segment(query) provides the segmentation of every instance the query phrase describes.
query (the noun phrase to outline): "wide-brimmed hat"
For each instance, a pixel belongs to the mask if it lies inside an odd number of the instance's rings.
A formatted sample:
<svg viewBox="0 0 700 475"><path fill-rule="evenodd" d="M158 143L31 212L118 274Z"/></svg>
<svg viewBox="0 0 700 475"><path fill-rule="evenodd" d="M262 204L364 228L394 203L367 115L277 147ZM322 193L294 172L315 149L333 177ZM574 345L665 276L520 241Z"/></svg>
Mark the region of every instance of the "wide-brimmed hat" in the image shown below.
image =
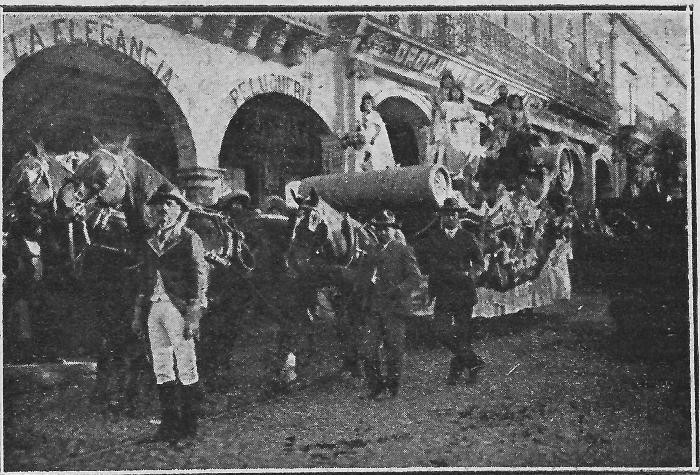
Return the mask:
<svg viewBox="0 0 700 475"><path fill-rule="evenodd" d="M460 207L457 198L449 197L444 200L442 207L437 210L438 214L450 214L456 212L461 212L470 211L468 208Z"/></svg>
<svg viewBox="0 0 700 475"><path fill-rule="evenodd" d="M370 224L376 227L389 227L400 228L400 224L398 223L394 214L391 210L387 209L383 210L370 220Z"/></svg>
<svg viewBox="0 0 700 475"><path fill-rule="evenodd" d="M147 205L153 205L165 202L171 200L176 202L185 209L190 209L190 204L178 190L170 184L164 183L158 187L156 191L148 201Z"/></svg>
<svg viewBox="0 0 700 475"><path fill-rule="evenodd" d="M251 196L246 190L240 189L234 189L218 199L217 203L214 207L217 209L222 210L230 206L232 203L237 202L241 203L245 206L249 204L251 200Z"/></svg>

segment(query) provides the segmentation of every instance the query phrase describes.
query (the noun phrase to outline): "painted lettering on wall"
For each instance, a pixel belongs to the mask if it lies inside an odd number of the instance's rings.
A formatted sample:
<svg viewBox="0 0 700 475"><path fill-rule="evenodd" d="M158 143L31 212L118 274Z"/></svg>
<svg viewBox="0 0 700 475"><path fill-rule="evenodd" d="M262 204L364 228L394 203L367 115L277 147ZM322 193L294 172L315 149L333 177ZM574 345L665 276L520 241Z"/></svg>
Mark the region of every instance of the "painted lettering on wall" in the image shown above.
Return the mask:
<svg viewBox="0 0 700 475"><path fill-rule="evenodd" d="M358 53L368 54L387 62L392 63L406 69L419 72L431 76L438 76L448 65L447 59L426 49L390 35L378 29L370 28L361 38L355 50Z"/></svg>
<svg viewBox="0 0 700 475"><path fill-rule="evenodd" d="M501 84L500 80L468 67L462 63L396 36L369 25L364 31L358 42L354 52L372 57L382 62L394 65L403 69L420 73L437 80L444 70L449 69L457 81L466 85L467 93L490 97L497 97L497 88Z"/></svg>
<svg viewBox="0 0 700 475"><path fill-rule="evenodd" d="M310 105L311 105L311 93L312 89L304 85L297 80L287 76L270 73L255 77L251 77L240 81L228 94L237 108L250 98L257 95L274 92L280 93L294 97Z"/></svg>
<svg viewBox="0 0 700 475"><path fill-rule="evenodd" d="M81 44L91 46L106 46L132 58L148 69L167 87L175 75L172 67L159 57L158 52L137 37L125 35L123 29L117 29L112 24L91 19L58 18L46 23L32 24L27 28L15 33L9 34L4 37L5 56L10 58L15 64L41 50L52 46L64 44Z"/></svg>

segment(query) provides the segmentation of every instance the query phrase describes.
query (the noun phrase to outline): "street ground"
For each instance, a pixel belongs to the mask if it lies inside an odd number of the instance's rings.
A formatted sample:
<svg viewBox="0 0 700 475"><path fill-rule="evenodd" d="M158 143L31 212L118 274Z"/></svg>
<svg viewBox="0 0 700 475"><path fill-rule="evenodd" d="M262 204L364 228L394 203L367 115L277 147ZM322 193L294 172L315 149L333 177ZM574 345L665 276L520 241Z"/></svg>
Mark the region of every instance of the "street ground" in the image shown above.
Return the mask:
<svg viewBox="0 0 700 475"><path fill-rule="evenodd" d="M691 465L689 382L686 342L660 335L653 343L657 351L649 352L649 341L642 350L634 343L622 341L607 313L607 298L595 289L575 294L572 300L525 313L477 322L478 334L474 348L488 363L472 384L444 385L450 355L446 350L425 344L424 333L413 341L406 358L403 384L398 398L369 401L360 397L366 392L362 382L336 370L340 365L330 325L320 321L316 327L317 352L301 371L300 382L285 395L266 390L265 349L271 340L269 331L253 330L239 338L228 369L230 393L208 393L198 440L176 447L138 442L156 429L157 408L154 392L141 394L137 418L115 418L89 403L90 373L78 375L61 385L19 391L5 396L4 470L54 470L219 469L322 467L493 467L497 466L640 467L674 467Z"/></svg>

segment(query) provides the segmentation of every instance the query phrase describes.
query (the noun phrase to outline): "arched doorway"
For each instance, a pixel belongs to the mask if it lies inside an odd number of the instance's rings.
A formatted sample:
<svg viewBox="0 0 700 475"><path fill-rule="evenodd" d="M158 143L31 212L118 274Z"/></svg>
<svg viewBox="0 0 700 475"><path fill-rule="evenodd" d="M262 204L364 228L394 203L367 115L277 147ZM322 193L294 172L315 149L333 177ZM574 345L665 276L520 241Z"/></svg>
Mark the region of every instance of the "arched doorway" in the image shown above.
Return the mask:
<svg viewBox="0 0 700 475"><path fill-rule="evenodd" d="M243 187L250 193L254 204L259 204L267 197L272 195L285 196L285 184L299 179L323 173L321 138L331 131L321 118L311 107L292 97L279 93L266 93L254 97L243 104L231 119L223 140L219 160L220 166L225 169L225 182L231 188Z"/></svg>
<svg viewBox="0 0 700 475"><path fill-rule="evenodd" d="M613 198L614 196L614 189L612 183L612 176L608 164L603 160L597 160L595 163L595 199L596 203L606 199Z"/></svg>
<svg viewBox="0 0 700 475"><path fill-rule="evenodd" d="M417 105L405 98L394 96L385 99L378 105L377 110L384 121L386 125L394 157L396 163L402 166L407 166L419 164L421 160L420 143L419 137L421 128L430 124L429 119Z"/></svg>
<svg viewBox="0 0 700 475"><path fill-rule="evenodd" d="M152 72L136 61L110 48L98 45L62 44L44 49L25 59L6 75L3 82L3 173L7 173L12 165L25 151L33 151L31 140L43 140L49 152L60 154L75 151L89 153L94 147L92 140L93 135L103 142L120 141L131 134L131 146L135 153L150 162L161 172L173 180L183 149L194 155L194 147L190 131L183 114L175 100Z"/></svg>

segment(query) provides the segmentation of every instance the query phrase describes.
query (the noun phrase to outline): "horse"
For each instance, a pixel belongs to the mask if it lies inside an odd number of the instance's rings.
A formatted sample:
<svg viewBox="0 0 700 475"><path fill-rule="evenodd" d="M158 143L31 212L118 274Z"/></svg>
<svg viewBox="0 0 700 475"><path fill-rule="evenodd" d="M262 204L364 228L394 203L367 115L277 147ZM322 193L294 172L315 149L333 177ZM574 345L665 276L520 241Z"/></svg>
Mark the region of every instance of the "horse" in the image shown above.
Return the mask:
<svg viewBox="0 0 700 475"><path fill-rule="evenodd" d="M336 327L339 340L343 346L343 367L350 370L353 376L361 375L359 363L357 329L363 324L364 314L368 304L364 286L365 280L363 262L367 256L378 244L377 236L367 227L345 213L339 212L318 196L315 190L311 189L308 197L302 198L293 195L299 207L295 217L288 255L290 266L296 272L298 282L304 282L299 287L307 297L303 301L310 302L318 290L325 287L332 287L337 289L331 302L336 319Z"/></svg>
<svg viewBox="0 0 700 475"><path fill-rule="evenodd" d="M45 148L42 140L34 142L36 153L27 153L13 165L4 183L3 208L3 252L6 258L7 284L3 289L5 305L9 310L6 328L11 336L17 329L18 347L14 350L25 354L9 355L11 359L18 355L22 361L39 356L57 356L58 351L56 333L60 331L61 313L68 310L61 304L66 300L55 296L70 286L68 273L64 272L66 258L63 245L67 236L65 223L58 219L56 208L58 192L63 183L71 176L72 172L60 164ZM11 325L15 314L18 325ZM45 292L48 286L52 286L52 292Z"/></svg>
<svg viewBox="0 0 700 475"><path fill-rule="evenodd" d="M93 392L93 400L120 408L120 402L109 400L115 394L108 391L119 367L127 371L147 353L141 344L130 332L130 325L136 293L134 267L140 245L152 229L154 223L147 202L161 184L168 184L174 187L164 175L130 149L128 136L122 143L104 144L93 137L96 147L85 161L78 166L71 180L63 186L59 198L63 213L71 219L84 222L99 209L111 209L121 213L124 227L91 229L94 235L89 237L81 266L84 272L89 269L90 280L85 282L86 293L99 297L97 309L93 309L98 318L102 343L98 351L98 381ZM188 213L187 225L199 234L204 244L206 257L211 266L221 266L237 268L238 264L247 269L253 266L247 253L242 234L229 226L222 215L193 205ZM133 390L129 390L124 404L130 411L133 405Z"/></svg>

